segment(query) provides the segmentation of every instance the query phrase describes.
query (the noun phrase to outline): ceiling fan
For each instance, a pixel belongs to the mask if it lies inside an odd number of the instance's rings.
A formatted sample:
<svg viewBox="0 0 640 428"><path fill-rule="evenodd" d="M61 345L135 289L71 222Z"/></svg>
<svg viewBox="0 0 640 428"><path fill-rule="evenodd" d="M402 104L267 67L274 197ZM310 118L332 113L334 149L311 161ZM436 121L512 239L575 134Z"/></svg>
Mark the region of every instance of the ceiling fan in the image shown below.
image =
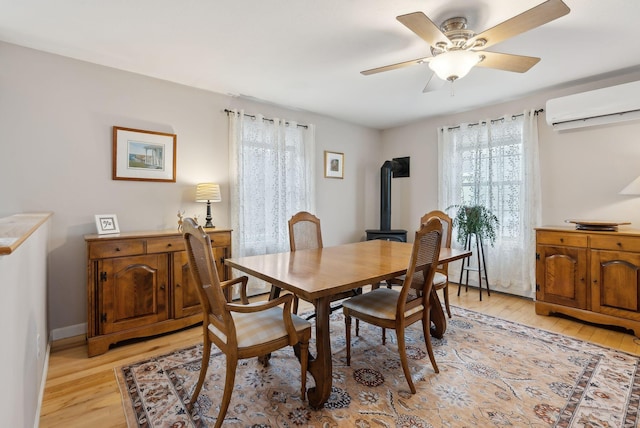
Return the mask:
<svg viewBox="0 0 640 428"><path fill-rule="evenodd" d="M421 11L398 16L397 20L403 24L429 44L432 56L425 57L362 71L363 76L413 65L427 63L432 71L442 80L452 82L465 76L474 66L478 66L522 73L527 71L538 62L541 58L486 51L484 49L549 22L569 13L570 9L562 0L548 0L479 34L467 29L467 20L463 17L455 17L445 20L439 28ZM435 88L431 82L433 73L423 92L427 92Z"/></svg>

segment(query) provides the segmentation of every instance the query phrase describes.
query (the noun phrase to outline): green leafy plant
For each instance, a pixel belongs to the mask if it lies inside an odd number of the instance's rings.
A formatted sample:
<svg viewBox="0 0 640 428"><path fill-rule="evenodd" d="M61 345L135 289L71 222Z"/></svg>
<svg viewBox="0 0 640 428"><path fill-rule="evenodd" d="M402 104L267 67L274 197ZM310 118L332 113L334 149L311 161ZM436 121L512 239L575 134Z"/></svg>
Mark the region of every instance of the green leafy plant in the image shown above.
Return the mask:
<svg viewBox="0 0 640 428"><path fill-rule="evenodd" d="M456 215L453 219L453 225L457 230L457 241L463 245L470 234L475 234L481 238L489 240L492 247L494 245L496 237L496 230L499 224L498 218L489 210L485 207L481 205L467 206L469 205L452 205L445 210L457 209Z"/></svg>

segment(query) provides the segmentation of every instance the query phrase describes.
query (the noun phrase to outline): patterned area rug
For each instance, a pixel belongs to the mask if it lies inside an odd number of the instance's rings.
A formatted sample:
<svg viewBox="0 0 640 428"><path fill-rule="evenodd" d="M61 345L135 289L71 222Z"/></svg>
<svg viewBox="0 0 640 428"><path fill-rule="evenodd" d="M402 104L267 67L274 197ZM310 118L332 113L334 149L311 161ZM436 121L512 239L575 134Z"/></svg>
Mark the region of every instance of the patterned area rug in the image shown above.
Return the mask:
<svg viewBox="0 0 640 428"><path fill-rule="evenodd" d="M335 312L330 319L334 369L332 394L324 409L314 411L299 396L299 366L290 348L274 353L269 367L265 368L254 359L240 361L236 377L236 383L224 426L237 427L465 427L513 426L518 427L637 427L640 399L639 358L589 343L466 310L452 307L454 314L443 339L432 341L440 373L435 375L427 356L419 323L409 328L407 344L417 395L410 394L400 364L393 332L387 332L387 346L381 346L381 330L361 322L360 336L353 339L351 368L345 365L344 321L341 313ZM212 355L208 377L193 415L188 414L183 403L190 395L198 376L201 349L199 345L116 369L129 427L213 427L224 385L225 359L219 354ZM310 375L308 385L314 385Z"/></svg>

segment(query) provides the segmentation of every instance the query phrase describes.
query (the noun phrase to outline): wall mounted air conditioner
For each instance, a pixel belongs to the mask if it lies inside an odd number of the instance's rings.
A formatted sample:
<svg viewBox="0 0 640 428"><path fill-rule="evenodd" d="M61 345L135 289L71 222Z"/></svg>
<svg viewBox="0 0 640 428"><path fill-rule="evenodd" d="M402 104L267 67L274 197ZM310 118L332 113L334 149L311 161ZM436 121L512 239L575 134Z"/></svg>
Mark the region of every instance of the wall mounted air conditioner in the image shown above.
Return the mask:
<svg viewBox="0 0 640 428"><path fill-rule="evenodd" d="M546 122L556 130L561 130L606 124L636 119L640 119L640 81L628 83L614 86L566 96L548 100L546 104Z"/></svg>

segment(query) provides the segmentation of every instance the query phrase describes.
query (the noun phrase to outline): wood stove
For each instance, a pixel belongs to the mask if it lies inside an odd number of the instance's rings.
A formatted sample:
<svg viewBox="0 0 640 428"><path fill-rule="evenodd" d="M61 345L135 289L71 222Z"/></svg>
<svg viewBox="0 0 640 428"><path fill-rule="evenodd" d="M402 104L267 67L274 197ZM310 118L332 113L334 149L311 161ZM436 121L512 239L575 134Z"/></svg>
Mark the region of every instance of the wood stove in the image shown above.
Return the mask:
<svg viewBox="0 0 640 428"><path fill-rule="evenodd" d="M407 231L399 229L395 230L390 228L391 222L391 183L392 173L399 170L404 167L395 159L392 161L386 160L381 168L381 183L380 206L380 229L375 230L371 229L366 230L366 240L380 239L403 242L407 242Z"/></svg>

